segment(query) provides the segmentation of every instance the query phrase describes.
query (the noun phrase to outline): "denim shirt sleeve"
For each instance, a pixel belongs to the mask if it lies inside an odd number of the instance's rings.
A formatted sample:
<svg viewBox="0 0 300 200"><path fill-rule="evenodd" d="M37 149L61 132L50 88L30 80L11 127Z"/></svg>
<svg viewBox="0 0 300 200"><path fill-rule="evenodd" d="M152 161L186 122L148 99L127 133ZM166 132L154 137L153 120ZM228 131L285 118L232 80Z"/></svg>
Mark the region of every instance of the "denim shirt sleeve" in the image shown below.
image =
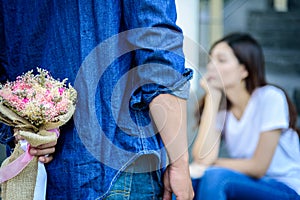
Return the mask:
<svg viewBox="0 0 300 200"><path fill-rule="evenodd" d="M189 92L189 81L192 77L192 70L185 68L184 63L185 61L182 48L183 44L183 37L182 30L175 24L176 20L176 11L175 2L172 0L163 2L158 0L143 0L141 1L127 0L124 6L125 20L125 24L128 30L136 29L133 34L127 36L128 43L135 48L133 65L136 69L136 75L135 79L138 79L140 87L135 90L131 96L130 105L132 109L143 109L147 107L153 98L163 93L169 93L184 99L188 98Z"/></svg>

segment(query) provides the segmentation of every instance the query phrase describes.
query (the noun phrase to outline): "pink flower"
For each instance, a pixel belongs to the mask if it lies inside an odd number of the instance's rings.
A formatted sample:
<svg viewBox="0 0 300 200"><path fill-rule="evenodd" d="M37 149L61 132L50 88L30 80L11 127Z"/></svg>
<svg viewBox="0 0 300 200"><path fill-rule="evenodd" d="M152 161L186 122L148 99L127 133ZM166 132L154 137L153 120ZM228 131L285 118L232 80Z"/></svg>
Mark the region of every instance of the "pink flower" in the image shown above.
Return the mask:
<svg viewBox="0 0 300 200"><path fill-rule="evenodd" d="M29 99L27 98L23 98L22 102L26 104L27 103L29 102Z"/></svg>
<svg viewBox="0 0 300 200"><path fill-rule="evenodd" d="M59 90L59 94L62 95L65 89L63 88L61 88L57 89Z"/></svg>

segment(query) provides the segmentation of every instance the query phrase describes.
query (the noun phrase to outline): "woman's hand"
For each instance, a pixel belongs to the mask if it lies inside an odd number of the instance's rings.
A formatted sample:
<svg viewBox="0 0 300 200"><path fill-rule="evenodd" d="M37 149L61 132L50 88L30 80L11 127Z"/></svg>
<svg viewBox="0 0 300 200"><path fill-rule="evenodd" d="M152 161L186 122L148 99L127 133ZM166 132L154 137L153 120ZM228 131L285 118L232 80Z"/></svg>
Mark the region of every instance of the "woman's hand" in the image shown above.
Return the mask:
<svg viewBox="0 0 300 200"><path fill-rule="evenodd" d="M215 85L214 84L213 78L208 74L205 74L200 81L200 85L204 90L206 93L207 94L213 97L218 96L220 96L222 93L221 89L220 89Z"/></svg>

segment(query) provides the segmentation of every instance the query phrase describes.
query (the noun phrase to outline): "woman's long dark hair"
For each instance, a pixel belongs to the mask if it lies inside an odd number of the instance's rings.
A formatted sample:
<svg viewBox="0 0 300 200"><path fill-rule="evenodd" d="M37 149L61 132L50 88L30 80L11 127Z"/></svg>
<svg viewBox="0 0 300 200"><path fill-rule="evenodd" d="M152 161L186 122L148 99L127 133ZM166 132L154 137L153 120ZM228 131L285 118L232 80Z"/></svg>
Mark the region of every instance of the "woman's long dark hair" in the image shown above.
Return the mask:
<svg viewBox="0 0 300 200"><path fill-rule="evenodd" d="M260 45L253 37L246 33L232 33L217 41L213 44L209 53L211 54L212 49L218 44L222 42L226 42L230 46L234 53L240 64L243 64L248 72L248 76L245 80L246 84L246 88L250 95L258 87L267 85L265 73L265 64L263 52L262 48ZM289 127L297 131L300 138L300 131L296 128L297 116L297 112L295 107L285 91L279 87L285 94L288 103L289 111ZM205 101L204 103L205 96L199 100L199 109L196 110L196 116L198 124L200 123L201 115L203 111ZM230 109L231 105L227 99L226 102L226 109Z"/></svg>

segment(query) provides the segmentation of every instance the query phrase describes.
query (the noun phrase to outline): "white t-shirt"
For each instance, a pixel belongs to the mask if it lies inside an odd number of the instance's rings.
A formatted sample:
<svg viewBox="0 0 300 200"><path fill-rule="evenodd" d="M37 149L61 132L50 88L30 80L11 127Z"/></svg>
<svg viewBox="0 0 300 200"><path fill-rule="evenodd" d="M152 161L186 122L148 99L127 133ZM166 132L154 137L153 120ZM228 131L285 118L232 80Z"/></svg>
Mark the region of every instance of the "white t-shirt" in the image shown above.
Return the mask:
<svg viewBox="0 0 300 200"><path fill-rule="evenodd" d="M268 85L257 89L253 92L246 108L240 120L237 120L231 112L228 112L225 124L225 142L229 155L233 158L251 158L255 151L261 132L277 129L282 129L282 133L276 150L271 163L267 171L266 176L277 180L284 183L296 191L300 196L300 154L299 139L297 133L293 130L288 128L289 126L289 114L287 100L282 90L273 86Z"/></svg>

